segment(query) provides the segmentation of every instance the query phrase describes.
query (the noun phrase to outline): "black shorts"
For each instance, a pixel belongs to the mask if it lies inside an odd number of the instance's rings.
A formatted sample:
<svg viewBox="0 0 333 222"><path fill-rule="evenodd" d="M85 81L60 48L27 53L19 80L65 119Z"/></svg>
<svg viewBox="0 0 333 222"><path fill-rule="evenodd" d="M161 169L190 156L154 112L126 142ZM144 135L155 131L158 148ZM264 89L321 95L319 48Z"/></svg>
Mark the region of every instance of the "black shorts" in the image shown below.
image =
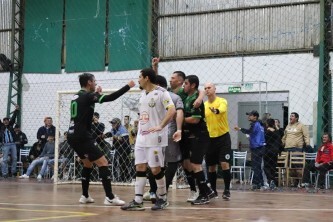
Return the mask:
<svg viewBox="0 0 333 222"><path fill-rule="evenodd" d="M230 161L231 153L231 140L229 132L221 136L214 138L210 138L210 145L206 153L206 158L205 158L207 167L208 166L212 166L218 164L220 164L220 162L228 162Z"/></svg>
<svg viewBox="0 0 333 222"><path fill-rule="evenodd" d="M204 156L206 151L209 146L210 141L209 138L208 133L203 133L203 134L193 138L186 137L181 139L180 147L182 154L182 160L189 159L191 163L198 164L202 164Z"/></svg>
<svg viewBox="0 0 333 222"><path fill-rule="evenodd" d="M74 150L80 158L81 159L87 159L92 162L96 160L97 160L103 156L104 156L103 152L96 146L95 142L96 141L92 139L76 138L68 138L68 142L69 144Z"/></svg>

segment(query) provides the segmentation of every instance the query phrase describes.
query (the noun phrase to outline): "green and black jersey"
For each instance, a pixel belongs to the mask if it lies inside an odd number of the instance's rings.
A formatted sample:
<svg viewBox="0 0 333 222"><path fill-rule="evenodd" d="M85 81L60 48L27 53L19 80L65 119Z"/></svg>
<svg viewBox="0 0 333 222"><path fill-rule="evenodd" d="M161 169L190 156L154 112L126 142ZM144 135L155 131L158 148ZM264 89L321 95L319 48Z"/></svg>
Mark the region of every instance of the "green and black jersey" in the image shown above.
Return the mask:
<svg viewBox="0 0 333 222"><path fill-rule="evenodd" d="M205 132L207 131L207 127L205 121L205 114L204 103L201 104L199 108L194 108L193 104L198 97L199 95L198 91L195 92L195 93L189 96L187 96L184 102L184 117L191 117L200 119L200 121L196 124L190 124L188 123L184 124L183 129L196 134L196 133Z"/></svg>
<svg viewBox="0 0 333 222"><path fill-rule="evenodd" d="M92 121L95 105L95 103L100 103L112 101L118 98L129 90L131 88L127 85L119 90L111 94L107 95L101 94L94 92L88 92L83 89L73 96L70 107L70 111L71 119L69 128L68 133L68 137L84 138L89 139L93 138L91 134Z"/></svg>

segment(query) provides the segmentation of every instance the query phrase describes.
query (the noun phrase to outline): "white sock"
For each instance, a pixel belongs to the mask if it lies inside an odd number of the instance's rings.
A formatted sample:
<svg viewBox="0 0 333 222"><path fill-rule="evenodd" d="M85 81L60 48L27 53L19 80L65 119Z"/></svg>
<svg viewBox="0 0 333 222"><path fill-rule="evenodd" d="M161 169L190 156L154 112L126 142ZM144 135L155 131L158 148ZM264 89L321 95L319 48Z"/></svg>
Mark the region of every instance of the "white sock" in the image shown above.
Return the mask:
<svg viewBox="0 0 333 222"><path fill-rule="evenodd" d="M158 179L160 180L154 179L156 180L157 188L157 192L158 198L165 200L166 200L167 197L166 192L166 183L165 176L162 177L164 178Z"/></svg>
<svg viewBox="0 0 333 222"><path fill-rule="evenodd" d="M144 202L143 201L143 196L144 188L146 184L146 179L148 178L144 177L136 177L135 186L135 202L140 203Z"/></svg>

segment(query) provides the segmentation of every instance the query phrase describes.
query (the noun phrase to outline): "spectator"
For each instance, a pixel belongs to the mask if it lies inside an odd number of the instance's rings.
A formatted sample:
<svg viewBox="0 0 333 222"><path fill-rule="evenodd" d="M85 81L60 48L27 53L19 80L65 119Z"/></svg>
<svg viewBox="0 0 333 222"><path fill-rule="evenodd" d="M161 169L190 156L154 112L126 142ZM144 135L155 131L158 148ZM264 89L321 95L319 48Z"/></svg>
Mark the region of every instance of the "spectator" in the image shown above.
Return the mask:
<svg viewBox="0 0 333 222"><path fill-rule="evenodd" d="M67 135L68 131L64 132L64 141L59 144L59 156L58 160L59 166L58 165L59 171L59 177L64 179L67 180L69 179L68 168L68 166L67 166L69 162L73 161L74 155L74 151L70 146L67 141ZM48 163L49 165L53 165L54 163L54 159L51 159Z"/></svg>
<svg viewBox="0 0 333 222"><path fill-rule="evenodd" d="M130 133L132 135L133 139L133 146L135 144L138 131L138 128L139 120L134 120L134 124L133 128Z"/></svg>
<svg viewBox="0 0 333 222"><path fill-rule="evenodd" d="M42 164L42 167L38 175L37 180L41 180L47 169L48 164L50 160L54 159L55 146L54 137L55 136L49 135L47 138L47 142L44 147L42 152L29 166L26 173L19 177L21 179L28 179L30 175L36 166Z"/></svg>
<svg viewBox="0 0 333 222"><path fill-rule="evenodd" d="M322 144L319 148L317 152L317 156L315 162L316 163L306 163L304 170L301 187L307 187L309 186L310 176L310 171L315 172L316 170L319 171L318 182L318 184L319 188L324 189L325 187L325 176L328 170L333 169L333 146L332 144L330 135L328 133L324 133L322 137Z"/></svg>
<svg viewBox="0 0 333 222"><path fill-rule="evenodd" d="M275 177L277 164L278 154L281 150L282 146L281 145L281 139L279 131L276 128L274 119L267 119L266 122L266 129L265 133L266 147L264 157L264 169L267 180L271 189L273 189L276 187L277 181L275 181Z"/></svg>
<svg viewBox="0 0 333 222"><path fill-rule="evenodd" d="M55 137L55 133L56 129L53 125L53 122L51 117L45 117L44 119L44 123L45 125L40 127L38 130L37 135L37 139L41 144L42 149L47 141L48 136L50 135L54 137Z"/></svg>
<svg viewBox="0 0 333 222"><path fill-rule="evenodd" d="M282 142L284 146L285 151L294 152L294 151L298 151L300 152L305 151L302 147L306 147L306 152L308 152L312 151L312 147L310 146L309 133L307 127L300 122L299 121L299 114L295 112L292 112L290 116L290 121L286 128L284 132L284 135L282 139Z"/></svg>
<svg viewBox="0 0 333 222"><path fill-rule="evenodd" d="M16 172L17 162L17 153L15 141L15 133L13 128L17 115L19 111L19 107L20 106L16 105L16 108L11 118L7 117L3 118L3 124L0 120L0 133L1 141L3 144L2 150L3 154L2 171L2 176L5 178L12 176L15 176ZM9 152L11 155L11 174L8 174L8 160Z"/></svg>
<svg viewBox="0 0 333 222"><path fill-rule="evenodd" d="M110 153L111 146L104 138L103 134L105 130L105 124L98 121L100 116L99 113L95 112L94 112L93 116L92 129L91 127L92 135L92 136L95 140L98 146L107 158L107 159L110 163L110 156L109 151Z"/></svg>
<svg viewBox="0 0 333 222"><path fill-rule="evenodd" d="M265 126L268 119L271 119L271 114L269 113L264 113L262 119L261 117L261 121L263 124Z"/></svg>
<svg viewBox="0 0 333 222"><path fill-rule="evenodd" d="M109 122L113 125L111 131L105 134L105 137L113 137L113 147L116 151L116 159L118 159L120 173L119 178L121 182L129 181L133 178L130 175L131 170L130 172L128 165L131 161L130 156L131 150L131 146L129 142L129 134L126 128L122 125L121 124L121 120L118 118L114 118Z"/></svg>
<svg viewBox="0 0 333 222"><path fill-rule="evenodd" d="M15 133L14 140L16 145L17 153L18 160L20 157L20 150L24 148L24 145L28 143L28 140L26 134L22 132L19 125L17 123L14 128Z"/></svg>
<svg viewBox="0 0 333 222"><path fill-rule="evenodd" d="M130 123L130 119L131 120L129 116L127 114L124 118L124 126L126 129L128 133L129 131L129 142L131 146L134 145L134 137L132 133L131 133L133 129L133 127Z"/></svg>
<svg viewBox="0 0 333 222"><path fill-rule="evenodd" d="M30 150L28 160L30 163L38 157L39 157L39 156L42 152L43 150L41 146L41 143L37 142L35 142Z"/></svg>
<svg viewBox="0 0 333 222"><path fill-rule="evenodd" d="M251 123L250 124L250 128L248 129L241 128L237 126L234 127L235 130L240 131L245 134L249 134L250 138L251 160L252 165L252 169L254 173L253 178L253 182L252 189L258 189L265 188L263 183L263 179L261 165L262 162L265 149L265 141L264 128L259 120L259 114L256 110L252 110L254 111L248 112L245 114L248 115L248 119Z"/></svg>
<svg viewBox="0 0 333 222"><path fill-rule="evenodd" d="M280 124L280 120L279 119L275 119L275 129L278 130L281 138L281 140L284 135L284 129L282 128Z"/></svg>

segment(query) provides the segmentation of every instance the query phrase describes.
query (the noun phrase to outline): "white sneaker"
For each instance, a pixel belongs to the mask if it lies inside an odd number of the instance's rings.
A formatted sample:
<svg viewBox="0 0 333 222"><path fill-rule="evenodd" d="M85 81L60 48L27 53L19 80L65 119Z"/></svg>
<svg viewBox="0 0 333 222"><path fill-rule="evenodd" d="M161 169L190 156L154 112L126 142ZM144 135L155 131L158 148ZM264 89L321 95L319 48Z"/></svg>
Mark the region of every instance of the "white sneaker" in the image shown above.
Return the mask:
<svg viewBox="0 0 333 222"><path fill-rule="evenodd" d="M29 176L25 174L21 175L23 176L19 176L20 179L29 179Z"/></svg>
<svg viewBox="0 0 333 222"><path fill-rule="evenodd" d="M37 180L40 181L42 180L42 176L40 174L37 176Z"/></svg>
<svg viewBox="0 0 333 222"><path fill-rule="evenodd" d="M88 198L83 195L82 195L79 200L80 203L85 204L90 203L94 203L94 199L89 196Z"/></svg>
<svg viewBox="0 0 333 222"><path fill-rule="evenodd" d="M191 190L189 196L187 200L187 202L192 202L197 199L199 195L198 194L197 192Z"/></svg>
<svg viewBox="0 0 333 222"><path fill-rule="evenodd" d="M118 206L123 206L125 203L125 201L118 199L120 198L116 196L111 200L107 197L105 197L104 203L105 205Z"/></svg>
<svg viewBox="0 0 333 222"><path fill-rule="evenodd" d="M148 191L144 193L143 198L144 201L150 201L151 200L150 197L150 192Z"/></svg>

